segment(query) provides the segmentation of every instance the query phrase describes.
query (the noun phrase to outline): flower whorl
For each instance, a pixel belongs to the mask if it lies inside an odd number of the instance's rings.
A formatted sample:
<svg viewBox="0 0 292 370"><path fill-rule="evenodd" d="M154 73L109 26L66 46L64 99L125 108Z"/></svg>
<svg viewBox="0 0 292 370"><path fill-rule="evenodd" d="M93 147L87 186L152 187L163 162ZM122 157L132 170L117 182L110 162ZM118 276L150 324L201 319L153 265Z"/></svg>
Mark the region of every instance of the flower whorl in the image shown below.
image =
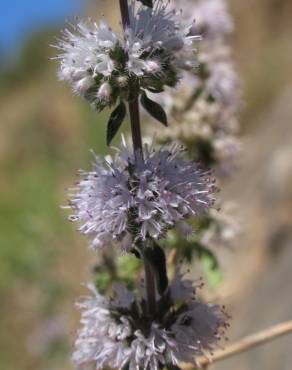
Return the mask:
<svg viewBox="0 0 292 370"><path fill-rule="evenodd" d="M200 284L196 286L189 280L184 279L182 274L178 272L170 286L167 294L158 302L160 309L159 314L154 319L150 319L145 312L145 301L137 299L136 295L119 285L114 287L115 297L109 300L99 295L93 287L91 287L93 295L83 300L79 305L82 311L82 327L78 334L75 344L75 351L73 355L73 360L79 369L83 369L89 365L93 366L97 370L105 368L123 369L126 365L131 370L141 369L148 370L158 370L161 365L170 365L179 366L179 362L189 362L197 365L197 357L211 351L223 335L228 325L228 317L220 306L204 303L197 299L196 291Z"/></svg>
<svg viewBox="0 0 292 370"><path fill-rule="evenodd" d="M213 193L217 190L209 172L202 170L194 163L181 159L184 149L180 146L174 146L156 151L145 145L142 158L141 153L132 154L124 142L115 159L108 157L105 166L97 156L91 172L80 172L82 178L70 199L69 205L75 213L70 217L72 221L79 221L81 225L80 231L90 237L92 248L103 247L115 240L121 241L121 249L128 250L136 242L148 239L158 239L164 237L167 231L189 217L197 217L208 210L214 203Z"/></svg>
<svg viewBox="0 0 292 370"><path fill-rule="evenodd" d="M99 25L91 20L84 22L80 21L72 30L64 29L63 38L56 47L62 51L57 57L60 61L60 68L59 75L61 79L70 83L74 91L94 105L96 109L100 111L106 107L114 105L119 99L128 101L136 97L145 89L157 92L161 92L165 86L175 86L179 79L181 70L193 68L197 64L193 41L198 40L200 36L191 34L192 23L185 27L181 27L180 13L172 10L169 6L169 2L164 0L154 0L153 10L142 5L138 5L132 0L129 8L130 24L126 27L124 40L120 38L109 26L106 22L102 21ZM106 95L100 93L100 89L106 90Z"/></svg>

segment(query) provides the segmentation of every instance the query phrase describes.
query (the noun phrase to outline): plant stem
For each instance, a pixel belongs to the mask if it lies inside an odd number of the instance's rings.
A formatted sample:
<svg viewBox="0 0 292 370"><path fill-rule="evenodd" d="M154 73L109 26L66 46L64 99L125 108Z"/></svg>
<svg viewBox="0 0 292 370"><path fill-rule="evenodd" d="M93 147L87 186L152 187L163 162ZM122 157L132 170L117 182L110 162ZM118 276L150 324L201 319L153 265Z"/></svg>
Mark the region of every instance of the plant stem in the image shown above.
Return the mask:
<svg viewBox="0 0 292 370"><path fill-rule="evenodd" d="M139 109L139 105L138 98L137 98L130 102L129 103L129 108L131 127L133 146L135 154L139 151L143 156L142 149L142 140L141 129ZM128 3L128 1L126 0L119 0L122 20L124 31L130 22Z"/></svg>
<svg viewBox="0 0 292 370"><path fill-rule="evenodd" d="M156 311L156 292L155 279L154 274L152 270L152 267L149 261L144 256L144 260L145 280L145 285L147 296L147 303L148 315L153 316L155 315Z"/></svg>
<svg viewBox="0 0 292 370"><path fill-rule="evenodd" d="M264 344L277 338L288 334L292 334L292 321L287 321L264 330L252 335L248 336L229 346L225 350L221 350L215 351L214 355L212 358L211 363L217 362L231 357L248 350ZM202 366L206 366L210 364L210 361L204 357L197 359L198 363ZM184 366L182 370L192 370L195 368L192 366Z"/></svg>
<svg viewBox="0 0 292 370"><path fill-rule="evenodd" d="M129 109L131 126L131 130L132 136L133 146L135 153L135 154L140 153L143 158L142 143L141 127L140 123L139 104L138 99L135 99L135 100L129 103Z"/></svg>
<svg viewBox="0 0 292 370"><path fill-rule="evenodd" d="M124 30L126 26L129 25L130 22L129 13L128 3L127 0L119 0L121 12L123 26Z"/></svg>
<svg viewBox="0 0 292 370"><path fill-rule="evenodd" d="M131 126L131 130L133 145L135 156L139 154L143 157L142 140L140 118L138 97L132 101L129 104L129 109ZM154 315L156 311L156 293L155 278L152 269L151 265L147 259L148 258L143 257L144 261L145 273L145 284L147 297L148 315ZM130 21L129 15L128 0L119 0L122 19L123 26L124 30L129 25Z"/></svg>

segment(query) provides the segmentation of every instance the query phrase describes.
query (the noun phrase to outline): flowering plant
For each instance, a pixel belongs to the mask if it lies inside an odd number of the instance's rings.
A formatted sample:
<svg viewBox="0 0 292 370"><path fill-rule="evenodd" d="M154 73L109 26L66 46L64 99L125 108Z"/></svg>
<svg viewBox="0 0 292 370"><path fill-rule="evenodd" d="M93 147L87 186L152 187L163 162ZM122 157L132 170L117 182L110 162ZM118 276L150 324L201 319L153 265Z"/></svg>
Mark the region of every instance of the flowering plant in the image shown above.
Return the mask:
<svg viewBox="0 0 292 370"><path fill-rule="evenodd" d="M62 52L57 57L60 61L59 77L70 83L74 91L86 99L99 111L107 107L116 106L108 121L107 144L111 143L126 115L128 106L131 124L132 148L123 141L115 157L107 156L105 160L95 156L91 172L80 171L80 181L70 190L68 207L72 212L69 220L80 223L79 231L89 237L91 248L96 251L107 250L114 244L123 252L142 261L145 269L143 287L131 291L124 286L114 284L110 287L113 294L109 299L92 287L93 296L83 300L79 305L82 310L81 329L78 333L73 359L78 369L84 369L92 366L96 369L108 368L157 370L163 368L178 368L183 360L199 366L199 357L213 351L228 325L228 316L220 306L205 303L197 297L196 289L201 285L184 278L177 267L174 278L169 274L163 241L168 239L170 231L178 230L179 236L187 239L192 233L203 239L199 231L193 231L194 222L200 223L203 218L210 218L217 190L213 172L208 169L205 162L200 164L193 160L186 159L184 146L171 144L158 149L142 143L139 103L156 119L167 125L167 115L161 105L148 97L147 92L159 93L168 88L177 87L187 71L200 82L195 84L196 94L195 101L211 84L204 65L201 70L195 69L202 60L194 48L194 42L200 39L204 28L201 21L197 27L192 19L186 20L182 13L173 9L171 2L166 0L130 0L119 0L123 24L123 34L122 38L103 21L99 25L93 21L79 22L73 30L65 29L63 38L57 46ZM217 99L221 101L221 94L215 81L216 88L210 87L211 92L202 94L208 102ZM166 109L171 113L173 108L171 103Z"/></svg>

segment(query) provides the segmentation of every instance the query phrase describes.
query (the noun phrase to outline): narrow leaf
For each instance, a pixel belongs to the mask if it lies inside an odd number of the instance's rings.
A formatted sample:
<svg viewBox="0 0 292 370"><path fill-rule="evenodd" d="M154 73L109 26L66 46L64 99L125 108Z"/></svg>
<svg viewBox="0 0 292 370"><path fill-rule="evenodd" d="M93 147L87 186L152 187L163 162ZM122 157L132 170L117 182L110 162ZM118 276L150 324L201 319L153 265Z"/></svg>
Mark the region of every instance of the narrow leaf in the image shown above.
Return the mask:
<svg viewBox="0 0 292 370"><path fill-rule="evenodd" d="M147 89L151 92L156 94L164 92L164 89L162 88L159 89L153 88L148 87Z"/></svg>
<svg viewBox="0 0 292 370"><path fill-rule="evenodd" d="M198 253L200 258L203 259L208 259L210 268L213 270L215 270L219 269L219 264L218 260L216 256L212 251L205 247L201 245L198 248Z"/></svg>
<svg viewBox="0 0 292 370"><path fill-rule="evenodd" d="M142 105L149 114L154 118L166 126L168 125L167 121L167 117L165 112L161 105L153 101L149 98L148 97L145 92L142 92L141 99L141 103Z"/></svg>
<svg viewBox="0 0 292 370"><path fill-rule="evenodd" d="M107 145L109 146L117 133L126 115L126 107L123 101L115 109L111 114L110 118L108 122L107 131Z"/></svg>

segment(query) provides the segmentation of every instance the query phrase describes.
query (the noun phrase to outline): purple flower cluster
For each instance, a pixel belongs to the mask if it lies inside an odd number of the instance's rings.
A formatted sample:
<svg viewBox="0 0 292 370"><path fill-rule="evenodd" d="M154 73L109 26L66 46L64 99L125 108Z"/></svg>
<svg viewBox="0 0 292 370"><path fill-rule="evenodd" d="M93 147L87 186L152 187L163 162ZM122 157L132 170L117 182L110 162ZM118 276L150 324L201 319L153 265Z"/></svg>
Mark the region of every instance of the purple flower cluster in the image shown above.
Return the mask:
<svg viewBox="0 0 292 370"><path fill-rule="evenodd" d="M129 14L130 22L127 28L123 40L104 20L98 24L91 20L78 22L76 26L65 29L62 37L55 46L59 51L59 55L55 58L60 61L59 78L69 83L75 92L85 98L100 111L106 107L114 105L118 99L129 100L140 94L141 89L145 89L161 91L164 86L176 86L182 70L189 70L197 65L197 56L193 43L201 38L197 35L193 35L190 31L194 21L188 23L181 22L181 13L171 9L169 2L164 0L154 0L153 8L151 9L133 1L129 7Z"/></svg>
<svg viewBox="0 0 292 370"><path fill-rule="evenodd" d="M161 297L161 301L159 314L152 320L145 314L143 300L136 299L136 295L121 286L114 287L114 299L107 299L103 297L91 286L93 295L84 299L79 305L82 311L81 323L82 327L78 334L75 344L75 351L73 355L73 360L79 369L85 369L88 365L97 370L105 368L123 369L127 365L130 370L142 369L157 370L162 366L173 365L178 367L180 362L189 362L198 365L197 358L214 349L214 347L224 334L225 330L228 326L228 316L221 307L216 305L206 304L197 299L196 291L200 284L195 285L189 280L184 279L183 275L178 272L171 284L167 296Z"/></svg>
<svg viewBox="0 0 292 370"><path fill-rule="evenodd" d="M182 159L184 149L180 146L174 146L156 151L145 144L142 158L142 152L134 153L128 149L124 141L115 158L107 157L105 165L99 157L95 157L92 171L88 172L80 171L81 180L70 195L69 207L75 212L69 219L73 221L79 221L81 233L89 235L92 248L104 247L113 241L120 241L122 250L129 250L133 244L151 238L156 240L165 236L167 231L190 217L198 217L207 211L214 203L214 193L217 189L209 172L203 170L193 162Z"/></svg>

